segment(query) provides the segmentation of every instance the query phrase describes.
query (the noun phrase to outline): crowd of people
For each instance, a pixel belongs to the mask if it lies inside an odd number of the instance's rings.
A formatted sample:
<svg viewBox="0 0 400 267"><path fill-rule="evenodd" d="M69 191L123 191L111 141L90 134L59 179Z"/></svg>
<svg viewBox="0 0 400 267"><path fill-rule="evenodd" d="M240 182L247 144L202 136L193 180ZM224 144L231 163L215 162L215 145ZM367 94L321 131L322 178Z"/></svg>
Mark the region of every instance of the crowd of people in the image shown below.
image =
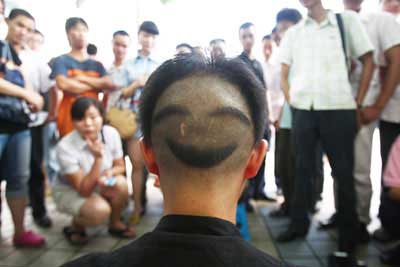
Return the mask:
<svg viewBox="0 0 400 267"><path fill-rule="evenodd" d="M237 234L248 240L246 213L254 210L251 200L274 200L265 194L265 168L265 154L272 135L275 139L275 179L285 201L269 215L271 220L282 217L290 218L287 229L278 235L277 242L288 242L306 237L311 223L311 215L317 211L316 204L321 198L324 181L323 156L327 156L334 180L335 213L326 221L318 223L321 230L338 228L338 250L329 257L330 266L357 266L355 252L358 245L369 241L371 236L381 242L400 240L400 204L400 24L396 20L400 12L400 0L380 0L382 10L371 13L362 12L362 0L343 0L345 11L338 13L324 9L321 0L299 0L307 10L306 18L297 10L288 7L278 12L274 30L261 39L264 61L256 59L255 44L257 40L254 23L244 22L237 31L244 51L234 59L227 59L225 39L212 39L207 48L182 43L177 45L175 58L161 64L152 57L156 39L160 33L154 21L143 21L137 32L139 50L134 58L127 58L132 39L126 31L118 30L111 36L114 61L107 69L96 59L97 47L88 43L89 26L82 17L70 17L65 24L65 31L71 50L46 62L39 51L45 37L35 26L35 18L26 10L13 8L6 19L8 31L4 40L0 41L0 180L6 181L5 194L14 225L14 246L39 247L45 244L45 237L24 227L25 208L30 205L35 224L45 228L52 227L52 220L47 212L45 202L46 188L50 188L58 211L71 215L72 219L63 229L64 236L74 246L88 243L87 227L108 224L108 233L121 238L135 238L135 227L146 213L146 180L150 172L157 175L156 182L164 196L164 217L152 234L131 244L132 256L125 249L110 255L90 256L71 264L109 266L113 257L118 257L119 263L141 254L137 263L155 264L161 260L146 257L155 253L181 265L163 251L161 243L179 252L186 246L201 247L210 242L217 258L226 264L244 262L239 256L254 258L254 266L276 266L280 263L250 248L239 240ZM379 127L382 162L382 187L379 215L382 227L373 233L368 232L372 192L371 165L373 133ZM133 116L134 130L127 137L111 120L109 115L115 107ZM400 245L381 253L381 260L387 264L400 265ZM131 200L135 207L125 222L122 214ZM124 157L129 159L132 166L131 178L127 179ZM213 266L218 263L207 254L200 262ZM221 240L209 238L216 233L232 239ZM130 200L127 183L132 183L133 193ZM185 256L199 258L200 254L193 251ZM231 249L231 254L221 254L221 248ZM153 249L151 253L144 251L142 245ZM0 1L1 10L4 15L4 1Z"/></svg>

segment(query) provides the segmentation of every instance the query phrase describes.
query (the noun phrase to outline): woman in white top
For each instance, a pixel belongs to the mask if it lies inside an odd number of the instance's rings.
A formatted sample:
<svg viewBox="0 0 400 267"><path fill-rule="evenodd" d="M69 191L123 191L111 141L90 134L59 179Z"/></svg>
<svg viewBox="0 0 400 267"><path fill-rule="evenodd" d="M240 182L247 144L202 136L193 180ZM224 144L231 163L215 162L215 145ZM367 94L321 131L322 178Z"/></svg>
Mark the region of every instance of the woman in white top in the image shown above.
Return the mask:
<svg viewBox="0 0 400 267"><path fill-rule="evenodd" d="M54 188L54 198L58 209L73 216L72 224L63 230L65 237L73 244L83 244L87 242L85 228L102 224L109 220L109 233L119 237L133 238L135 234L135 229L127 226L121 221L121 213L128 201L128 189L125 177L125 169L121 142L118 132L110 126L103 126L103 109L97 100L87 97L77 98L72 107L71 112L75 130L63 138L57 146L57 156L60 167L60 174Z"/></svg>

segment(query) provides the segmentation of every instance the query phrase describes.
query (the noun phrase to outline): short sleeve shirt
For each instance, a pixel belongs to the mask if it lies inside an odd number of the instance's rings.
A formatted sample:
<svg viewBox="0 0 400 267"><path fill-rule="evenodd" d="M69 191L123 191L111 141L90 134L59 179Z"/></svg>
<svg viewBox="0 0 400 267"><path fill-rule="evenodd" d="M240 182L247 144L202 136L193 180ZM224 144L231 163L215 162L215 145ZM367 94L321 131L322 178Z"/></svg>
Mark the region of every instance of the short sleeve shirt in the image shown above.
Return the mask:
<svg viewBox="0 0 400 267"><path fill-rule="evenodd" d="M327 11L327 17L323 22L319 23L308 17L289 29L286 33L281 43L279 60L282 63L290 66L290 91L291 105L298 109L311 110L309 109L322 110L355 109L356 105L349 80L345 57L342 46L342 42L338 25L335 14L331 11ZM355 12L346 11L341 13L347 38L348 48L350 58L357 58L373 50L373 47L359 17Z"/></svg>
<svg viewBox="0 0 400 267"><path fill-rule="evenodd" d="M361 19L365 27L371 41L374 47L374 62L376 66L371 83L363 104L365 106L369 106L374 104L379 93L380 88L379 73L379 67L386 65L384 54L386 51L395 46L400 44L400 26L397 22L394 16L388 13L381 12L379 13L361 14ZM353 94L355 97L361 79L362 65L358 60L354 62L356 67L352 72L351 79L353 90Z"/></svg>
<svg viewBox="0 0 400 267"><path fill-rule="evenodd" d="M65 54L56 58L52 61L51 67L52 71L50 77L50 78L55 79L59 75L69 78L79 75L83 75L93 77L101 77L106 75L106 71L101 63L92 59L88 59L83 61L79 61L75 59L69 55ZM66 135L74 129L70 113L72 105L77 97L82 96L90 97L98 99L98 90L90 90L78 95L67 92L65 92L61 103L59 107L57 121L57 126L61 137Z"/></svg>
<svg viewBox="0 0 400 267"><path fill-rule="evenodd" d="M128 80L130 84L139 78L140 76L145 75L150 76L153 71L158 67L159 63L150 57L145 57L139 54L136 58L127 61L125 64L126 69L128 73ZM143 88L138 88L135 92L131 100L130 108L137 114L139 110L139 100L141 95L143 91Z"/></svg>
<svg viewBox="0 0 400 267"><path fill-rule="evenodd" d="M67 181L63 176L67 174L72 174L82 170L85 175L89 173L94 162L94 157L90 151L85 141L76 130L75 130L70 133L61 139L56 148L57 159L60 167L58 182L59 184L68 185ZM103 139L104 147L104 154L102 162L102 171L112 168L113 161L123 157L123 151L120 137L116 129L110 126L104 125L102 131L103 137L98 137Z"/></svg>
<svg viewBox="0 0 400 267"><path fill-rule="evenodd" d="M112 107L117 105L117 104L122 108L129 108L130 106L130 100L121 99L121 89L129 85L129 74L127 68L123 65L119 66L115 66L114 63L107 71L117 89L112 91L108 94L107 105L106 110L108 110Z"/></svg>

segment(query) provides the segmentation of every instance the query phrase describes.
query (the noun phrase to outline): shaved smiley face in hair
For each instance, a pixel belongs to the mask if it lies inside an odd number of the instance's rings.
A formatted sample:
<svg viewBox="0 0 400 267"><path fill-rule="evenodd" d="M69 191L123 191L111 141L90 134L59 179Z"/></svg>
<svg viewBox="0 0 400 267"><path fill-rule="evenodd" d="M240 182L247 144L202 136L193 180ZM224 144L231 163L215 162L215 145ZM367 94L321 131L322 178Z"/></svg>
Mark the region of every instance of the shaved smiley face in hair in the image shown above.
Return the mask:
<svg viewBox="0 0 400 267"><path fill-rule="evenodd" d="M176 159L186 165L199 168L210 168L225 162L233 165L240 164L251 149L254 142L253 128L249 109L244 98L232 84L214 75L205 75L188 77L172 84L163 94L158 101L153 117L153 127L152 136L153 144L159 152L158 159L167 165L176 164Z"/></svg>

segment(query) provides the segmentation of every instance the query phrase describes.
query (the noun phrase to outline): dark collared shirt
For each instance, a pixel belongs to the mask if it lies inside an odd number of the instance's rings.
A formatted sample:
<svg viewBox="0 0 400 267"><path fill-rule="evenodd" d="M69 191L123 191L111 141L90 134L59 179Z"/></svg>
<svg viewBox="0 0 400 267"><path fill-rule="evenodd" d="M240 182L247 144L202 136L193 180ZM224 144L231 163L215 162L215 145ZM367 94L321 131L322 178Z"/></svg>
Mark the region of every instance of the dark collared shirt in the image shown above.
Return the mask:
<svg viewBox="0 0 400 267"><path fill-rule="evenodd" d="M266 84L264 78L263 69L261 63L256 59L250 59L247 53L243 51L238 57L240 59L247 64L260 81L265 88Z"/></svg>
<svg viewBox="0 0 400 267"><path fill-rule="evenodd" d="M153 267L165 266L166 267L196 267L205 266L209 267L224 266L250 267L257 266L275 267L282 266L288 266L259 250L255 248L249 243L241 238L239 231L231 222L215 218L205 217L174 215L169 215L162 218L155 230L142 236L128 245L110 253L97 253L88 255L64 265L64 267L83 267L87 266L106 267L121 267L130 266Z"/></svg>

